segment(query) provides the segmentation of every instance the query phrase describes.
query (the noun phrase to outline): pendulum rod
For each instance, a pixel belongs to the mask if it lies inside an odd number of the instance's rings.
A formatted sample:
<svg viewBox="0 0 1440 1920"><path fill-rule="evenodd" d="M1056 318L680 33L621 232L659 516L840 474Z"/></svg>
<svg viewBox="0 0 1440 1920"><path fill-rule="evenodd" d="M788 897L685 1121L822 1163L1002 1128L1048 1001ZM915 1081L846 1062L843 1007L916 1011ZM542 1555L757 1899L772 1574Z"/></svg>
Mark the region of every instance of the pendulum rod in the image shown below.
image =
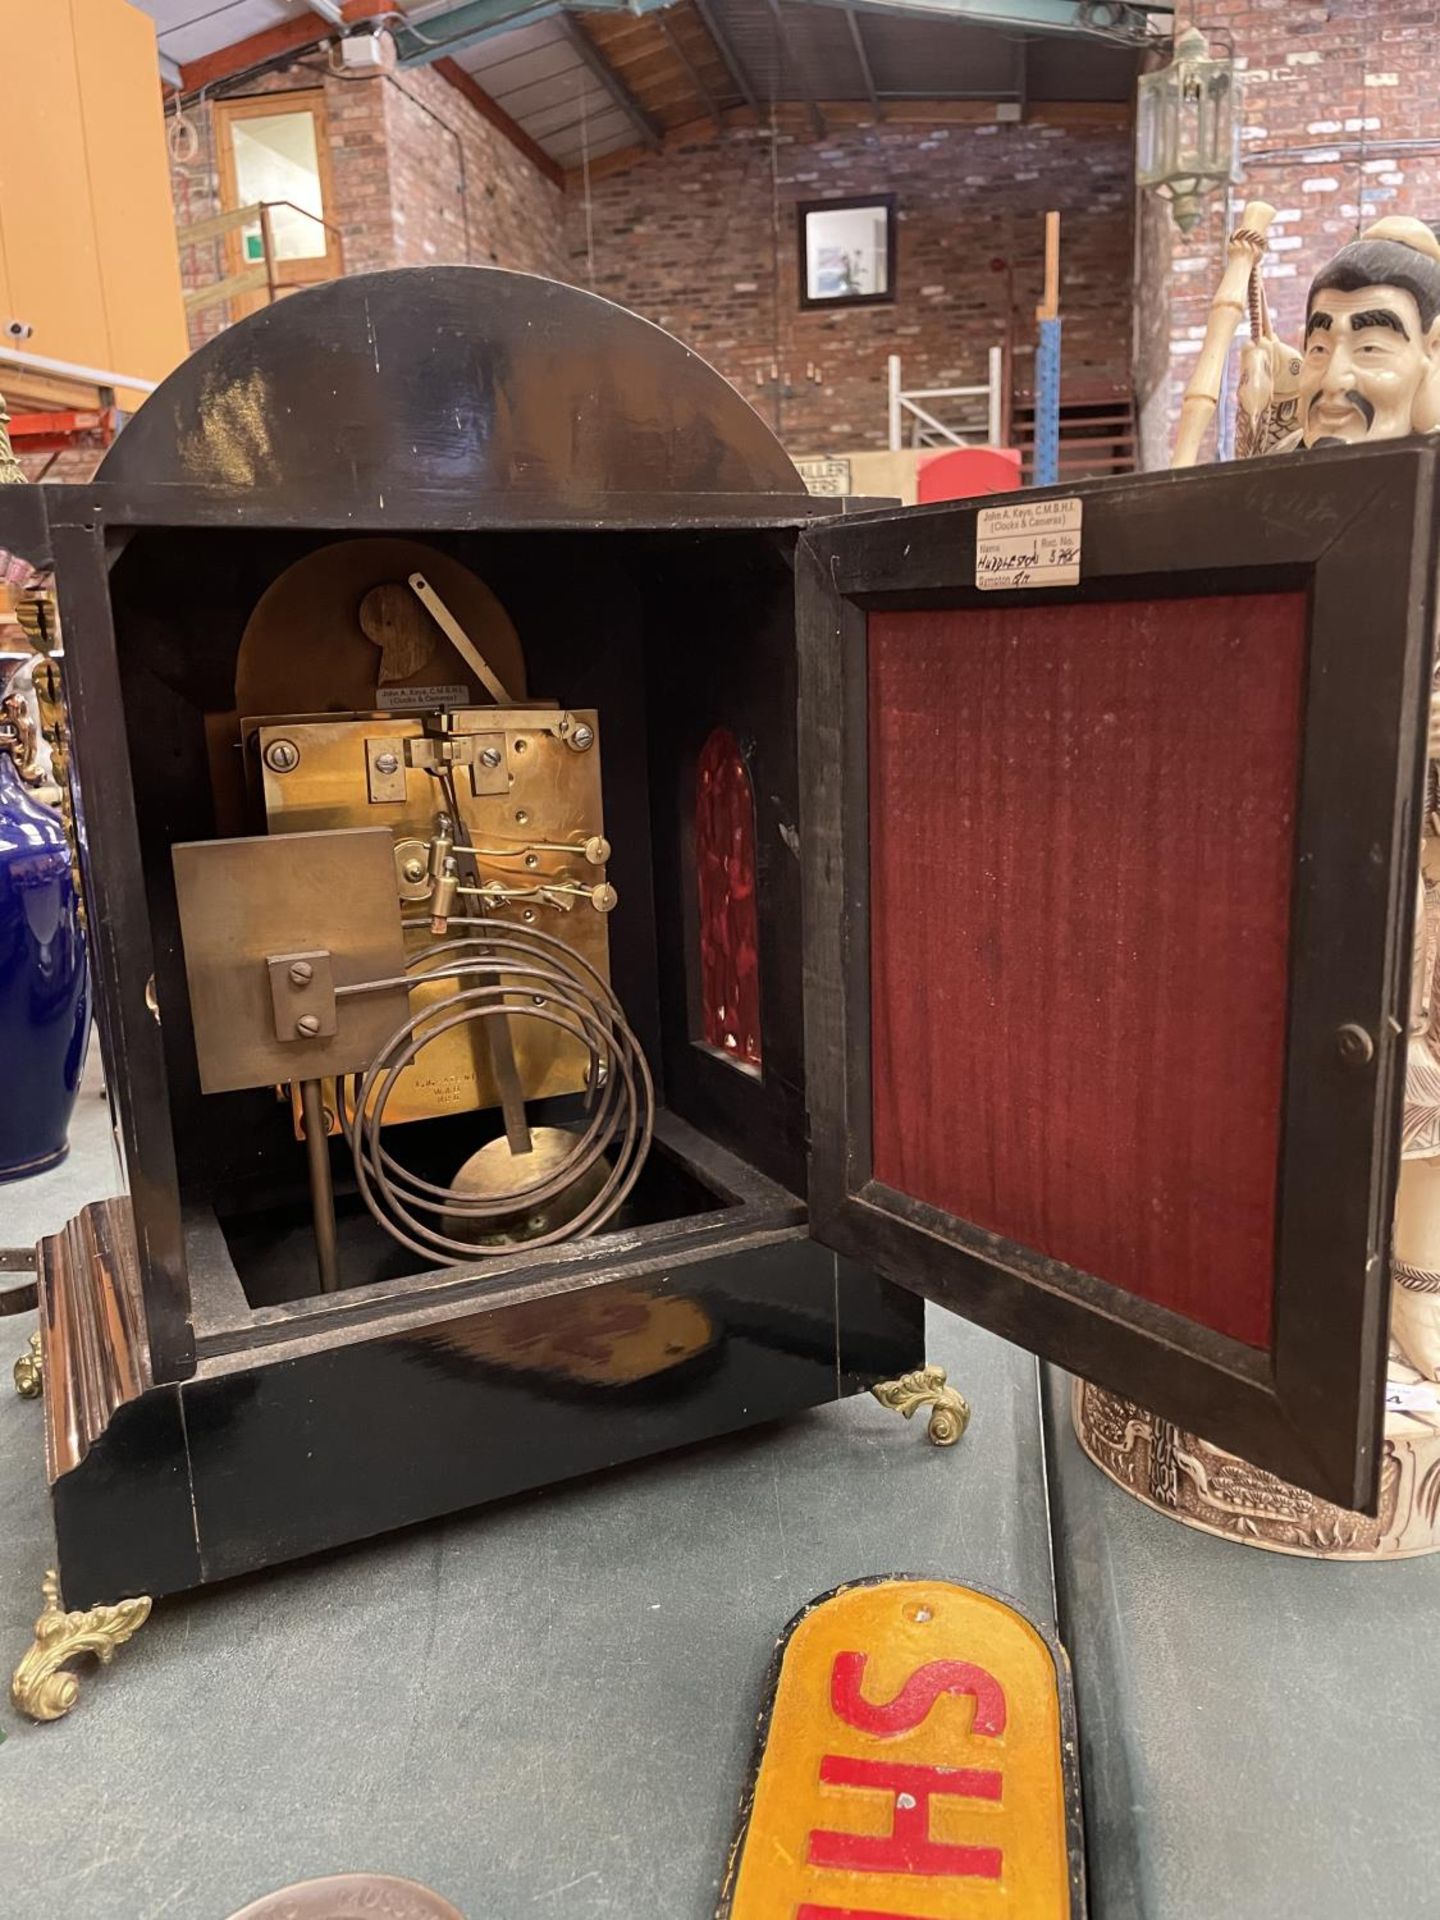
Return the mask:
<svg viewBox="0 0 1440 1920"><path fill-rule="evenodd" d="M338 1275L335 1209L327 1129L320 1081L311 1079L299 1082L302 1122L305 1139L320 1287L323 1293L337 1291Z"/></svg>
<svg viewBox="0 0 1440 1920"><path fill-rule="evenodd" d="M503 1016L481 1022L484 1044L488 1051L492 1076L499 1096L505 1133L512 1156L529 1155L533 1146L519 1072L515 1057L511 1021ZM459 809L457 790L452 771L447 770L439 775L448 810L462 839L470 842L469 831ZM468 868L466 876L471 885L478 888L480 876L473 854L457 849L457 856L465 861ZM493 984L500 985L499 973L493 975Z"/></svg>

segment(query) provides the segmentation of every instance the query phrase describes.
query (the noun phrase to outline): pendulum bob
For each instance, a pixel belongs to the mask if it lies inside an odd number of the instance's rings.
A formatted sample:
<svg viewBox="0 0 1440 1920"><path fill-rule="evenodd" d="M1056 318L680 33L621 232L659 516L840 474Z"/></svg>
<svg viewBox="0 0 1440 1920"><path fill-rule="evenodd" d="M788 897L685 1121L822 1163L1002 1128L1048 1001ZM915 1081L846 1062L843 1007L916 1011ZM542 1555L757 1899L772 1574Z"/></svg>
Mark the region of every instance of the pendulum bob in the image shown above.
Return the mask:
<svg viewBox="0 0 1440 1920"><path fill-rule="evenodd" d="M550 1234L574 1220L602 1192L611 1171L602 1154L589 1168L551 1195L527 1203L521 1190L548 1187L575 1152L578 1136L561 1127L542 1126L530 1130L531 1148L528 1153L514 1154L504 1134L488 1143L465 1161L451 1183L452 1191L463 1200L480 1201L488 1207L502 1206L508 1195L517 1197L514 1207L478 1215L457 1209L444 1216L443 1232L472 1241L477 1248L513 1246L543 1234Z"/></svg>
<svg viewBox="0 0 1440 1920"><path fill-rule="evenodd" d="M30 1175L62 1160L68 1149L67 1132L83 1071L89 1022L86 958L68 845L61 818L27 791L10 752L0 745L0 1062L4 1069L4 1094L0 1101L0 1180Z"/></svg>

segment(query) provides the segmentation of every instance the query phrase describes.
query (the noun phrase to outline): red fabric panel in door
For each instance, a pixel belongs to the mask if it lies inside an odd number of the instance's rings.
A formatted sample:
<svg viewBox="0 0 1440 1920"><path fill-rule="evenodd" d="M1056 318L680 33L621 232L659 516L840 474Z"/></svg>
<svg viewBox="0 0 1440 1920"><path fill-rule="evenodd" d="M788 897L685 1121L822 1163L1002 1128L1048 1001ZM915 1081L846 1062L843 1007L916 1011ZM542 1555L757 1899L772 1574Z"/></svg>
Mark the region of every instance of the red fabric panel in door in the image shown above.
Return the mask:
<svg viewBox="0 0 1440 1920"><path fill-rule="evenodd" d="M871 615L869 625L873 1168L878 1181L1256 1347L1270 1342L1286 1002L1290 888L1305 636L1303 593Z"/></svg>

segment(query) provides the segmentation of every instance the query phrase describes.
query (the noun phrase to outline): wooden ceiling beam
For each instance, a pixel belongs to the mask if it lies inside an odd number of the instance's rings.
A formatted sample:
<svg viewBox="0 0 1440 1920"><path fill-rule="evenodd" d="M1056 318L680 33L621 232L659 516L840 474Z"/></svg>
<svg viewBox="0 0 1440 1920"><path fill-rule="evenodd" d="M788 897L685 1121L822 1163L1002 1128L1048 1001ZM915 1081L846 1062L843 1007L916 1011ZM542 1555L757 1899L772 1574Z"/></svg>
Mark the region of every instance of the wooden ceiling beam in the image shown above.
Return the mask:
<svg viewBox="0 0 1440 1920"><path fill-rule="evenodd" d="M306 13L179 66L179 86L183 95L213 88L236 75L292 52L297 53L337 37L338 28L327 27L319 15ZM356 23L377 16L376 0L345 0L343 10L346 21Z"/></svg>
<svg viewBox="0 0 1440 1920"><path fill-rule="evenodd" d="M868 98L877 118L882 121L885 117L885 109L877 93L867 50L864 43L859 17L852 6L847 5L844 10L857 63Z"/></svg>
<svg viewBox="0 0 1440 1920"><path fill-rule="evenodd" d="M595 41L587 35L576 16L562 11L557 18L569 42L583 63L616 104L624 111L639 134L643 144L653 150L659 148L662 131L635 98L616 70L603 55Z"/></svg>
<svg viewBox="0 0 1440 1920"><path fill-rule="evenodd" d="M799 88L806 105L816 138L824 138L828 130L824 114L818 102L805 84L803 76L803 64L796 55L780 0L767 0L774 23L777 38L792 77Z"/></svg>
<svg viewBox="0 0 1440 1920"><path fill-rule="evenodd" d="M995 101L886 101L888 120L909 125L987 126L996 124ZM1032 102L1029 124L1062 126L1068 129L1124 129L1132 119L1129 102ZM655 155L644 147L631 144L590 162L591 182ZM818 103L828 121L838 126L853 126L872 120L875 115L868 102L824 100ZM776 103L773 122L780 131L805 133L809 125L808 103L790 101ZM663 148L714 136L709 116L703 116L665 129ZM737 106L724 109L721 116L726 130L770 125L770 113ZM578 186L581 176L576 168L566 174L567 186Z"/></svg>
<svg viewBox="0 0 1440 1920"><path fill-rule="evenodd" d="M743 100L758 119L760 115L759 103L753 84L715 14L710 0L694 0L695 10Z"/></svg>
<svg viewBox="0 0 1440 1920"><path fill-rule="evenodd" d="M635 42L647 44L654 42L657 32L656 17L652 15L632 15L628 13L595 12L587 14L585 24L592 40L608 54L614 49L623 48Z"/></svg>
<svg viewBox="0 0 1440 1920"><path fill-rule="evenodd" d="M654 38L642 47L625 54L609 41L600 43L600 51L616 73L643 98L646 84L654 78L667 76L683 70L684 63L677 57L677 50L662 37L657 29Z"/></svg>
<svg viewBox="0 0 1440 1920"><path fill-rule="evenodd" d="M202 57L179 68L182 94L211 91L231 78L290 53L298 54L336 38L335 28L327 32L319 15L285 22ZM563 188L566 171L481 86L478 81L453 59L444 56L433 61L434 69L551 182ZM348 23L376 18L375 0L346 0L343 10Z"/></svg>

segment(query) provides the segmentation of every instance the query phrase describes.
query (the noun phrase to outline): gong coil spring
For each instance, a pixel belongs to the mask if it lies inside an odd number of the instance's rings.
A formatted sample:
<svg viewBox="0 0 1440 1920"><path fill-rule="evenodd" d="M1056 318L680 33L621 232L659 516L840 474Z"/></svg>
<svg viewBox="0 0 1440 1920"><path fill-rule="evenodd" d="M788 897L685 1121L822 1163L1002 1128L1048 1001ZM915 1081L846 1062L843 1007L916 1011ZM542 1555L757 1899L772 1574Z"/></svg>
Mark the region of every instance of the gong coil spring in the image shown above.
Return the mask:
<svg viewBox="0 0 1440 1920"><path fill-rule="evenodd" d="M527 1250L596 1231L613 1216L633 1188L652 1141L654 1110L653 1084L645 1057L606 981L562 940L535 928L476 918L451 918L449 925L482 929L427 946L408 959L405 985L451 978L456 988L413 1013L392 1032L362 1076L350 1076L341 1089L339 1118L352 1152L357 1186L372 1215L396 1241L425 1257L461 1265L485 1256L485 1247L442 1231L438 1221L492 1221L543 1206L609 1159L603 1184L577 1213L552 1229L525 1236ZM470 1194L425 1180L396 1161L381 1139L388 1102L403 1072L430 1041L461 1025L499 1020L541 1020L574 1037L588 1052L586 1123L556 1169L495 1195Z"/></svg>

